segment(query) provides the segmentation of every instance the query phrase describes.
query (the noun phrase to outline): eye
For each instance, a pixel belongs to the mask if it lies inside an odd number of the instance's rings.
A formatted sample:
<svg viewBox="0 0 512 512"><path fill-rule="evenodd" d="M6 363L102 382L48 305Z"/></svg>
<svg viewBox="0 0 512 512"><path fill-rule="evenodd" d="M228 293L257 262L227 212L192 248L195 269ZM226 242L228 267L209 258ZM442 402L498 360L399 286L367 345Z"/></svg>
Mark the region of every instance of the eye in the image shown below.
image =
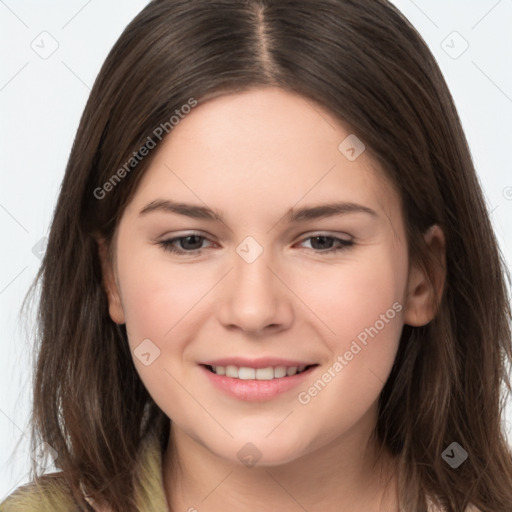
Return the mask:
<svg viewBox="0 0 512 512"><path fill-rule="evenodd" d="M186 235L169 239L158 242L158 245L162 246L165 250L175 254L195 254L201 252L204 247L202 247L203 242L208 240L207 238L197 233L192 233Z"/></svg>
<svg viewBox="0 0 512 512"><path fill-rule="evenodd" d="M185 255L200 254L204 248L203 243L209 239L198 233L191 233L186 235L165 240L157 243L167 251L176 254ZM305 238L302 242L303 244L311 240L309 249L321 254L332 253L344 250L354 245L353 240L345 239L323 234L318 234L313 236Z"/></svg>
<svg viewBox="0 0 512 512"><path fill-rule="evenodd" d="M306 238L302 243L310 241L311 249L315 251L323 254L328 253L332 253L344 250L354 245L353 240L340 238L322 234L319 234Z"/></svg>

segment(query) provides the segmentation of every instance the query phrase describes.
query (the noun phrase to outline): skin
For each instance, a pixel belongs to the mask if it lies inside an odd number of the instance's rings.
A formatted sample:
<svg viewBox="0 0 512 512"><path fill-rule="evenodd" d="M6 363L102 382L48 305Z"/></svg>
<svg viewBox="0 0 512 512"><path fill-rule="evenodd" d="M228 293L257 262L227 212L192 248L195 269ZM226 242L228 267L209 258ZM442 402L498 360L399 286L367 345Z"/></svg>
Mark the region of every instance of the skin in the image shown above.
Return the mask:
<svg viewBox="0 0 512 512"><path fill-rule="evenodd" d="M168 503L173 511L277 510L298 511L398 511L393 461L386 449L377 461L378 446L369 439L377 420L377 400L393 365L403 324L424 325L435 316L435 298L442 290L443 275L436 277L437 290L430 287L424 271L409 262L400 198L366 151L351 162L337 147L351 132L326 111L299 96L277 88L260 88L221 97L200 104L176 126L159 150L122 217L114 238L114 261L106 260L106 243L99 241L112 321L126 324L132 353L142 341L149 338L161 354L147 367L134 355L136 369L152 397L172 421L169 448L164 456L163 477ZM318 364L304 384L266 401L249 402L226 395L211 385L199 362L234 355L252 358L265 356L298 359ZM364 329L374 325L395 303L401 308L307 405L296 398L323 375ZM284 216L290 210L337 201L355 203L374 210L375 216L359 211L290 224ZM160 209L140 215L140 211L156 200L170 200L208 207L221 213L224 221L192 218ZM203 247L200 253L177 255L165 250L158 242L193 233L206 237L203 242L174 243L178 248ZM253 263L246 262L235 250L248 235L254 238L264 251ZM254 467L246 467L236 455L248 441L257 447L262 457ZM431 249L441 260L444 252L443 232L436 226L424 236ZM338 246L334 240L317 243L311 238L320 234L354 241L354 245L326 255L325 249Z"/></svg>

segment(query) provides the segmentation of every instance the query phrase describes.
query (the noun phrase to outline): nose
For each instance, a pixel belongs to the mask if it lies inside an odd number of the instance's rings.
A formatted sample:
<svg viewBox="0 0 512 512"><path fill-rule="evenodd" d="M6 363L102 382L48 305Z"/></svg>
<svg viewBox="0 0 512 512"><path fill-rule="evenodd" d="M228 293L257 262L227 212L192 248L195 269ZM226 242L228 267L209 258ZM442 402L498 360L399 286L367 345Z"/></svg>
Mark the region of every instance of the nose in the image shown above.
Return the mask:
<svg viewBox="0 0 512 512"><path fill-rule="evenodd" d="M289 328L293 321L294 315L291 292L282 281L286 282L283 276L276 277L280 272L267 258L265 252L254 261L249 263L235 254L233 271L229 273L222 289L222 296L218 309L218 319L228 329L239 329L255 336L278 332Z"/></svg>

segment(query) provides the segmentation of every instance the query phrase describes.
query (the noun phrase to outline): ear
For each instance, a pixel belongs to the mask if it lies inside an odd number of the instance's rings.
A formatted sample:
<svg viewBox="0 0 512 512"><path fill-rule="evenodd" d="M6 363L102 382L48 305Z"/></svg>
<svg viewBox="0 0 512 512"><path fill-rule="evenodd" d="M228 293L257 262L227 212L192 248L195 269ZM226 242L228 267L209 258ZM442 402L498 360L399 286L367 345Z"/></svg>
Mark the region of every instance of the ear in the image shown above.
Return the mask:
<svg viewBox="0 0 512 512"><path fill-rule="evenodd" d="M102 270L103 286L107 295L109 306L109 315L114 322L118 324L125 324L125 317L122 305L118 281L114 271L113 264L110 260L106 241L102 238L97 238L98 250Z"/></svg>
<svg viewBox="0 0 512 512"><path fill-rule="evenodd" d="M442 296L446 278L446 246L444 233L439 225L432 225L424 235L424 239L428 253L426 269L418 264L412 264L409 271L406 301L404 311L404 323L413 326L422 326L428 324L435 316Z"/></svg>

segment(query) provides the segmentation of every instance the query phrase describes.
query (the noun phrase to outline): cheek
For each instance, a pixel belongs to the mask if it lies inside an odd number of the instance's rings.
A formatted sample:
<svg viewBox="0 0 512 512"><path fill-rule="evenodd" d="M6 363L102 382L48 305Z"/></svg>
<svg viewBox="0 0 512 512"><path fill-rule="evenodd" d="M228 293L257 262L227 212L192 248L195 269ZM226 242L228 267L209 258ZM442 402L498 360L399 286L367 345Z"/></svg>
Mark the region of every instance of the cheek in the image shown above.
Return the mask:
<svg viewBox="0 0 512 512"><path fill-rule="evenodd" d="M128 256L117 264L122 285L122 299L126 320L127 329L130 334L130 344L135 345L143 339L147 338L154 339L156 343L160 344L172 337L173 333L183 322L188 314L211 287L208 279L204 278L190 266L184 265L179 268L169 263L164 254L158 254L154 248L141 251L139 255Z"/></svg>
<svg viewBox="0 0 512 512"><path fill-rule="evenodd" d="M298 401L311 411L331 418L333 433L341 421L346 421L361 416L378 397L390 372L396 356L403 324L403 308L407 271L407 256L405 251L367 251L365 258L356 258L334 271L331 267L316 273L315 286L303 287L302 292L307 298L309 307L322 320L324 336L323 341L329 348L330 360L325 362L325 372L317 376L304 387ZM332 404L337 404L335 413ZM350 419L346 414L351 410Z"/></svg>
<svg viewBox="0 0 512 512"><path fill-rule="evenodd" d="M209 302L205 298L215 281L213 276L200 275L192 266L184 266L178 269L169 264L165 255L145 254L143 250L139 256L134 252L124 259L118 261L118 271L122 287L122 299L130 348L136 369L142 381L156 403L167 413L174 417L179 411L186 410L190 420L197 416L196 421L201 422L204 411L190 407L190 397L179 384L188 380L189 367L183 364L186 358L187 350L198 322L198 315L202 315ZM168 404L172 404L171 411Z"/></svg>
<svg viewBox="0 0 512 512"><path fill-rule="evenodd" d="M377 247L373 250L365 251L363 258L358 255L351 256L337 266L328 265L316 267L314 274L307 269L295 279L295 288L303 301L322 323L326 341L330 346L331 352L342 353L349 349L351 341L358 337L364 341L365 335L369 329L374 333L375 325L379 333L379 337L395 340L400 335L403 304L405 296L407 265L407 258L404 251L383 250Z"/></svg>

